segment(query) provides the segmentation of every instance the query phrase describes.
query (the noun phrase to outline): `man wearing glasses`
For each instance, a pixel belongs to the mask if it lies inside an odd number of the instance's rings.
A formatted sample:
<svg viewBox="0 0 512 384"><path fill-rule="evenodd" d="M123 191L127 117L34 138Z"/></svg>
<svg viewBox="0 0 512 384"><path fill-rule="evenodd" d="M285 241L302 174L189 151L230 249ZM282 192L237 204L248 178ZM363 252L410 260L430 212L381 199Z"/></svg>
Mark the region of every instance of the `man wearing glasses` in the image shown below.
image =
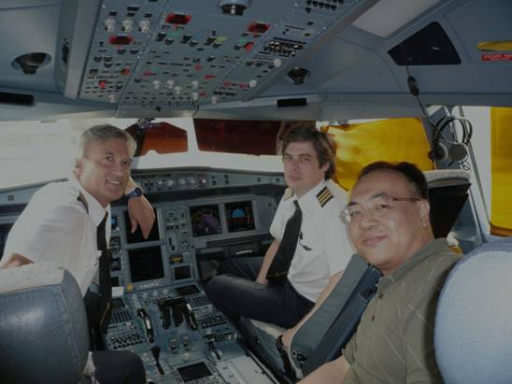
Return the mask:
<svg viewBox="0 0 512 384"><path fill-rule="evenodd" d="M460 257L451 251L445 239L434 239L429 217L430 209L427 194L427 184L423 173L415 166L409 163L392 164L384 162L378 162L369 165L362 170L352 191L349 203L341 215L348 225L350 236L359 254L384 274L378 284L377 293L369 304L354 335L338 359L324 365L300 382L304 384L319 383L420 383L442 382L435 360L433 339L434 319L439 293L450 270Z"/></svg>

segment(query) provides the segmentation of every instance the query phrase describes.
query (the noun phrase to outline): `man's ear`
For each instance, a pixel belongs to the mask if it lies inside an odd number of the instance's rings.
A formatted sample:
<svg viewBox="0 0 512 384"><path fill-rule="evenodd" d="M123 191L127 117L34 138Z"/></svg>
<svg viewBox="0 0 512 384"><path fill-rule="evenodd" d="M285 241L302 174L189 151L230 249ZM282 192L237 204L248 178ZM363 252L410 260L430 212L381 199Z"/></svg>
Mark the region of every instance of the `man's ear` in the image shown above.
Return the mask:
<svg viewBox="0 0 512 384"><path fill-rule="evenodd" d="M325 164L320 167L320 169L323 173L327 172L327 169L328 171L330 165L329 162L326 162Z"/></svg>
<svg viewBox="0 0 512 384"><path fill-rule="evenodd" d="M430 203L426 200L421 200L417 202L420 212L420 217L423 228L430 224Z"/></svg>
<svg viewBox="0 0 512 384"><path fill-rule="evenodd" d="M74 167L73 172L75 176L76 177L82 174L83 170L83 163L81 159L75 159L75 163Z"/></svg>

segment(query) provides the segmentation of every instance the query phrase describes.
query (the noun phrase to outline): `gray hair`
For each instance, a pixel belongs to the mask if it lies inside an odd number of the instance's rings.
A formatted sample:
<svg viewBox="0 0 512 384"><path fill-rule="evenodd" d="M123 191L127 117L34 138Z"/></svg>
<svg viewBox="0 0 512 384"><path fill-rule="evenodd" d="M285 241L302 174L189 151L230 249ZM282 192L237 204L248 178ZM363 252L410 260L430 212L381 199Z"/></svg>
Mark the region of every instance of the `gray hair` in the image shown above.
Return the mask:
<svg viewBox="0 0 512 384"><path fill-rule="evenodd" d="M93 142L104 142L111 139L120 139L125 141L128 147L131 157L133 157L135 153L137 145L132 136L124 130L108 124L104 124L100 125L97 125L90 128L83 132L78 141L78 145L79 157L84 156L89 144Z"/></svg>

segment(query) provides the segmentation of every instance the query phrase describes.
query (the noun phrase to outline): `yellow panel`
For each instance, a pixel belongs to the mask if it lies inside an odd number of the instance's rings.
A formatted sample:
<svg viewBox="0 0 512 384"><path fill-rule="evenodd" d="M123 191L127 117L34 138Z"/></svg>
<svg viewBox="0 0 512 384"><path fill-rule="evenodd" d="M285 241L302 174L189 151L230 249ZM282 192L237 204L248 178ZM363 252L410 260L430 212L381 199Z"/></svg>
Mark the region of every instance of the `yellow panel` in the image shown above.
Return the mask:
<svg viewBox="0 0 512 384"><path fill-rule="evenodd" d="M336 161L336 180L345 190L350 190L354 184L358 173L365 166L376 161L407 161L415 164L422 170L429 170L433 169L432 161L427 157L430 147L421 120L412 118L382 120L366 123L323 127L332 136L337 146Z"/></svg>
<svg viewBox="0 0 512 384"><path fill-rule="evenodd" d="M488 51L492 52L503 51L511 51L512 49L512 40L504 40L502 41L498 41L480 42L477 46L480 51Z"/></svg>
<svg viewBox="0 0 512 384"><path fill-rule="evenodd" d="M511 148L512 142L512 108L491 108L491 172L492 176L491 213L491 221L492 229L491 233L498 235L512 235L512 152Z"/></svg>

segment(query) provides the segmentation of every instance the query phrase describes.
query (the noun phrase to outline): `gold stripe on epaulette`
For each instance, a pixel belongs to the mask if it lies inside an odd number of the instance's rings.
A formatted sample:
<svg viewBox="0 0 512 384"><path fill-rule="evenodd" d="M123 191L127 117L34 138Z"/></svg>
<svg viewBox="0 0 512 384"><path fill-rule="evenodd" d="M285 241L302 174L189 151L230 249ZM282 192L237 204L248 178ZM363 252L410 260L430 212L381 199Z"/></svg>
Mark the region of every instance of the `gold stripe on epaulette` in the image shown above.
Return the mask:
<svg viewBox="0 0 512 384"><path fill-rule="evenodd" d="M333 196L329 189L326 187L324 187L317 195L317 199L322 208L323 207L328 203L326 202L330 201L333 197Z"/></svg>
<svg viewBox="0 0 512 384"><path fill-rule="evenodd" d="M78 196L77 199L77 200L83 204L85 209L88 214L89 212L88 207L88 203L81 191L80 191Z"/></svg>
<svg viewBox="0 0 512 384"><path fill-rule="evenodd" d="M283 199L286 200L290 198L294 195L294 192L291 190L293 189L287 188L285 191Z"/></svg>

